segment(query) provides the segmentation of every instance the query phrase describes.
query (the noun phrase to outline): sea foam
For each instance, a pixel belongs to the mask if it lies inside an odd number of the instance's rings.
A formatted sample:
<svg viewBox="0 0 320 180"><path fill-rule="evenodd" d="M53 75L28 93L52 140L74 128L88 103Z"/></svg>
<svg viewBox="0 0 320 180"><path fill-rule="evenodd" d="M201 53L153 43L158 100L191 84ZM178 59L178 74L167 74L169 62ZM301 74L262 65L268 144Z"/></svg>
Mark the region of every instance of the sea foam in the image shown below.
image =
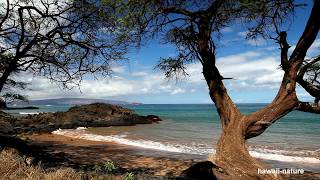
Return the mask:
<svg viewBox="0 0 320 180"><path fill-rule="evenodd" d="M34 115L39 114L39 112L19 112L20 115Z"/></svg>
<svg viewBox="0 0 320 180"><path fill-rule="evenodd" d="M144 148L170 152L191 154L202 155L207 155L211 153L215 153L215 150L209 146L193 146L181 144L174 144L158 142L147 140L140 140L142 139L136 140L128 139L126 135L112 135L106 136L93 134L86 131L86 128L80 127L76 129L63 129L65 130L59 129L51 133L55 134L75 138L89 140L93 141L114 142L121 144ZM250 148L249 152L252 156L260 159L280 161L287 162L294 162L313 163L320 164L320 159L313 157L309 157L297 156L305 153L302 151L295 151L275 150L256 148ZM287 155L291 153L293 155Z"/></svg>

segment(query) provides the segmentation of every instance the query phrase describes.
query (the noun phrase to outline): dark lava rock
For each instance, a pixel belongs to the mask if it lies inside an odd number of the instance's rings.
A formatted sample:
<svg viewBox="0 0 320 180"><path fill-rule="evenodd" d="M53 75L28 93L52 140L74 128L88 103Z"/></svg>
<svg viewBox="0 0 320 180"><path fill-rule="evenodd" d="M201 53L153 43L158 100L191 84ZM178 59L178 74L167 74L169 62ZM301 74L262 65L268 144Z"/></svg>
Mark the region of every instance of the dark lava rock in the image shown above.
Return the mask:
<svg viewBox="0 0 320 180"><path fill-rule="evenodd" d="M217 179L213 172L213 168L218 167L210 161L204 161L192 165L192 166L182 172L181 176L185 177L184 178L196 180L215 180Z"/></svg>
<svg viewBox="0 0 320 180"><path fill-rule="evenodd" d="M9 107L3 108L6 110L26 110L39 109L39 107L31 106L28 106L24 107Z"/></svg>
<svg viewBox="0 0 320 180"><path fill-rule="evenodd" d="M119 126L129 126L139 124L149 124L157 122L162 120L158 116L152 115L144 116L140 116L136 114L132 110L116 105L107 104L101 103L95 103L91 104L71 107L67 112L46 113L42 113L35 115L29 115L24 117L20 117L18 121L14 121L15 130L20 133L23 132L50 132L56 129L60 128L64 129L68 129L80 127L96 127Z"/></svg>

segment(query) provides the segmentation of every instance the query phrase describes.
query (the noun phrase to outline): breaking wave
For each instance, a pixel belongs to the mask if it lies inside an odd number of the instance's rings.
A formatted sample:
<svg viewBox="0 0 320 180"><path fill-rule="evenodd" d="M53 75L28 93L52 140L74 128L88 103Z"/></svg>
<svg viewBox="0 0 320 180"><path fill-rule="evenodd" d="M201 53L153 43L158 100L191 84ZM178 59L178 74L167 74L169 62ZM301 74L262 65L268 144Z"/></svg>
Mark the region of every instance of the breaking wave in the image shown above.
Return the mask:
<svg viewBox="0 0 320 180"><path fill-rule="evenodd" d="M19 112L20 115L34 115L39 114L39 112Z"/></svg>
<svg viewBox="0 0 320 180"><path fill-rule="evenodd" d="M178 144L158 142L147 140L136 140L130 139L125 135L112 135L106 136L93 134L86 131L86 128L80 127L76 129L61 129L51 132L54 134L61 135L74 138L82 139L94 141L111 142L143 148L165 151L179 153L193 154L202 155L207 155L211 153L215 153L214 149L208 145L200 144L186 145L188 144ZM317 151L293 151L281 150L258 148L250 148L249 151L252 156L261 159L278 161L289 162L317 163L320 163L320 159L311 156L316 155Z"/></svg>

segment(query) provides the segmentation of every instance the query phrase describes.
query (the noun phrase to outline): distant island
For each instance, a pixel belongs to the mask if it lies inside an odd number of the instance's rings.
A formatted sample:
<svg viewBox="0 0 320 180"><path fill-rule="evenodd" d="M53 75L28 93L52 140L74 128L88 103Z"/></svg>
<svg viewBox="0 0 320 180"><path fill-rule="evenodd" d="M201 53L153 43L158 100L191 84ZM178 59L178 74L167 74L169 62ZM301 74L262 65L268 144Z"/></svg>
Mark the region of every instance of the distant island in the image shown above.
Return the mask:
<svg viewBox="0 0 320 180"><path fill-rule="evenodd" d="M30 100L28 104L29 105L35 106L38 105L52 105L56 106L71 105L81 105L95 103L99 102L100 103L114 104L121 105L125 105L130 104L139 105L143 103L137 102L131 102L115 100L98 99L84 98L58 98L56 99L48 99L34 100ZM15 106L23 106L27 105L27 103L16 103Z"/></svg>

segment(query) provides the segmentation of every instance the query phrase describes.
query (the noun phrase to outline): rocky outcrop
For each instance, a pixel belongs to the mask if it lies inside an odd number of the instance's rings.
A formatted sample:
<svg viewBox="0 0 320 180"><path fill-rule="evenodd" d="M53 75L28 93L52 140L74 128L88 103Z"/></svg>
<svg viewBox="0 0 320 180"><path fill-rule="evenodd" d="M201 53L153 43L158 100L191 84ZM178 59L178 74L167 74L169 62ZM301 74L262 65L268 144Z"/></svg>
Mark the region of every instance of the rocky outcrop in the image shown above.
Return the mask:
<svg viewBox="0 0 320 180"><path fill-rule="evenodd" d="M28 110L35 109L39 109L39 107L33 106L26 106L24 107L7 107L3 109L8 110Z"/></svg>
<svg viewBox="0 0 320 180"><path fill-rule="evenodd" d="M132 110L115 105L100 103L96 103L92 104L72 107L66 112L46 113L42 113L35 115L29 115L25 117L20 117L13 121L14 131L15 133L30 132L50 132L59 128L66 129L74 128L79 127L96 127L119 126L127 126L139 124L149 124L161 121L159 117L154 115L142 116L135 114Z"/></svg>

